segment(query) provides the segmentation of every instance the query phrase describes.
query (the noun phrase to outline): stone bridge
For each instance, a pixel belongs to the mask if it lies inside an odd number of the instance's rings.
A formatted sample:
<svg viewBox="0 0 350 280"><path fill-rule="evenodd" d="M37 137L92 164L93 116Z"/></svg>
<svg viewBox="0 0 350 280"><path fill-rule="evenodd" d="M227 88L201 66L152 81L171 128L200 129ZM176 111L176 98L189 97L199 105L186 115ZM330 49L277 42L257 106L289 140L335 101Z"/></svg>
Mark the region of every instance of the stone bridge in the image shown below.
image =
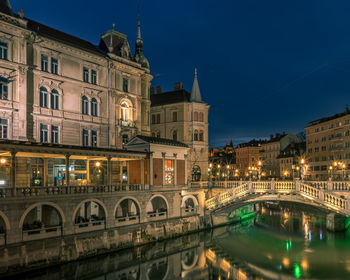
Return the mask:
<svg viewBox="0 0 350 280"><path fill-rule="evenodd" d="M191 217L199 223L199 217L203 216L204 204L204 192L198 191L192 192L187 186L157 187L146 185L114 185L112 186L67 186L42 188L36 187L0 189L0 245L11 244L28 241L65 236L82 233L122 228L128 226L147 225L147 223L154 224L158 222ZM199 228L194 222L193 226Z"/></svg>
<svg viewBox="0 0 350 280"><path fill-rule="evenodd" d="M350 216L350 204L348 200L350 192L350 187L348 182L335 182L329 181L321 182L309 182L297 180L293 181L240 181L214 182L214 189L217 195L205 201L206 209L211 213L228 212L234 207L238 207L244 204L261 201L285 201L298 202L328 209L345 216Z"/></svg>

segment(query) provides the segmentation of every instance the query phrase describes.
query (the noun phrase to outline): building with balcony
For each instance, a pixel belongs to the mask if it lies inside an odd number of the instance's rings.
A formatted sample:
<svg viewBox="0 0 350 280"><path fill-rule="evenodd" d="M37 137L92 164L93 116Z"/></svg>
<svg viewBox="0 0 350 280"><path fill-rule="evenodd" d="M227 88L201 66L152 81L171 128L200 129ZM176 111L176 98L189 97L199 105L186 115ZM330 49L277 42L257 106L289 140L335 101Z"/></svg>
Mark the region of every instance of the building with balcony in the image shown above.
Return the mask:
<svg viewBox="0 0 350 280"><path fill-rule="evenodd" d="M347 108L344 112L329 117L323 118L310 122L306 129L306 159L309 167L307 174L309 178L321 180L329 178L338 179L347 178L350 174L349 170L350 166L350 112Z"/></svg>
<svg viewBox="0 0 350 280"><path fill-rule="evenodd" d="M152 88L151 95L151 135L154 137L170 139L185 143L190 148L188 157L187 170L188 181L192 181L207 180L208 170L208 141L209 143L208 123L209 105L202 101L200 90L197 77L197 69L196 71L192 90L191 94L183 88L181 82L175 85L174 91L167 92L163 92L159 86L156 93Z"/></svg>

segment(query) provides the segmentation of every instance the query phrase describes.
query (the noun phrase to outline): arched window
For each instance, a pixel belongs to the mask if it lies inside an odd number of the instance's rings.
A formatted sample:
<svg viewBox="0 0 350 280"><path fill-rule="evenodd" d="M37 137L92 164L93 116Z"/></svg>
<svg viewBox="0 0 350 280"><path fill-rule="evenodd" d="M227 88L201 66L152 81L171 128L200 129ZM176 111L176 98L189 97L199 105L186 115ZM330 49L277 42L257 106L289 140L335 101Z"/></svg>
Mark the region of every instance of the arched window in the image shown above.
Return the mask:
<svg viewBox="0 0 350 280"><path fill-rule="evenodd" d="M202 122L204 121L204 117L203 112L200 112L199 115L199 121Z"/></svg>
<svg viewBox="0 0 350 280"><path fill-rule="evenodd" d="M194 121L198 121L198 112L194 112Z"/></svg>
<svg viewBox="0 0 350 280"><path fill-rule="evenodd" d="M82 114L87 115L89 114L89 102L87 97L85 96L83 96L82 99Z"/></svg>
<svg viewBox="0 0 350 280"><path fill-rule="evenodd" d="M98 103L96 99L94 98L92 98L91 103L91 115L94 116L98 116Z"/></svg>
<svg viewBox="0 0 350 280"><path fill-rule="evenodd" d="M157 138L160 138L161 136L160 132L157 132Z"/></svg>
<svg viewBox="0 0 350 280"><path fill-rule="evenodd" d="M129 105L125 102L124 101L121 105L121 119L124 121L128 121L130 119L129 112Z"/></svg>
<svg viewBox="0 0 350 280"><path fill-rule="evenodd" d="M4 78L5 77L0 76L0 100L8 100L8 85L9 83L8 79Z"/></svg>
<svg viewBox="0 0 350 280"><path fill-rule="evenodd" d="M57 90L53 89L51 93L51 109L53 109L58 110L59 108L59 94Z"/></svg>
<svg viewBox="0 0 350 280"><path fill-rule="evenodd" d="M199 137L198 132L198 130L195 130L194 133L194 141L198 141Z"/></svg>
<svg viewBox="0 0 350 280"><path fill-rule="evenodd" d="M152 133L152 137L156 137L156 135L153 131Z"/></svg>
<svg viewBox="0 0 350 280"><path fill-rule="evenodd" d="M204 141L204 135L203 130L200 130L199 135L199 141Z"/></svg>
<svg viewBox="0 0 350 280"><path fill-rule="evenodd" d="M177 141L177 130L174 130L173 133L173 140Z"/></svg>
<svg viewBox="0 0 350 280"><path fill-rule="evenodd" d="M40 107L47 108L48 106L48 92L46 88L45 87L41 87L40 90Z"/></svg>

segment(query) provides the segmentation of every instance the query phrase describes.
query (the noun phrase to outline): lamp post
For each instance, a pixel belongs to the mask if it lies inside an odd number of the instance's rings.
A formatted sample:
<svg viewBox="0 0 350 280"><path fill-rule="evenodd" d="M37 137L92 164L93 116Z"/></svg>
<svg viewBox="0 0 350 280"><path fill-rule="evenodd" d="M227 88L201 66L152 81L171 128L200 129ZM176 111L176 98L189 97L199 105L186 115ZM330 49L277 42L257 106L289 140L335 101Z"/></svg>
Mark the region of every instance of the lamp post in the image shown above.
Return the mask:
<svg viewBox="0 0 350 280"><path fill-rule="evenodd" d="M343 182L345 179L345 168L346 166L343 162L342 167Z"/></svg>
<svg viewBox="0 0 350 280"><path fill-rule="evenodd" d="M262 165L262 161L258 161L258 176L259 182L261 179Z"/></svg>

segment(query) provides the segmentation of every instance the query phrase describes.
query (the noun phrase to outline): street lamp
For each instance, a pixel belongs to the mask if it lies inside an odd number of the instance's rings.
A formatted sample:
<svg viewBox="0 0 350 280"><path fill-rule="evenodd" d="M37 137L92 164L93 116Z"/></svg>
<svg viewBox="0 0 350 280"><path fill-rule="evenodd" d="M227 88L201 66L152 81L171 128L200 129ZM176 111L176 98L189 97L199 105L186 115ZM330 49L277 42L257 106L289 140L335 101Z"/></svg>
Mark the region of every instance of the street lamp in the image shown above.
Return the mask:
<svg viewBox="0 0 350 280"><path fill-rule="evenodd" d="M343 162L342 166L343 180L345 180L345 168L346 166Z"/></svg>
<svg viewBox="0 0 350 280"><path fill-rule="evenodd" d="M101 165L101 163L100 162L96 162L95 165L96 167L100 167Z"/></svg>
<svg viewBox="0 0 350 280"><path fill-rule="evenodd" d="M4 165L5 163L6 165L7 160L5 158L1 158L0 161L0 163Z"/></svg>
<svg viewBox="0 0 350 280"><path fill-rule="evenodd" d="M261 176L262 166L262 161L258 161L258 179L261 180Z"/></svg>

